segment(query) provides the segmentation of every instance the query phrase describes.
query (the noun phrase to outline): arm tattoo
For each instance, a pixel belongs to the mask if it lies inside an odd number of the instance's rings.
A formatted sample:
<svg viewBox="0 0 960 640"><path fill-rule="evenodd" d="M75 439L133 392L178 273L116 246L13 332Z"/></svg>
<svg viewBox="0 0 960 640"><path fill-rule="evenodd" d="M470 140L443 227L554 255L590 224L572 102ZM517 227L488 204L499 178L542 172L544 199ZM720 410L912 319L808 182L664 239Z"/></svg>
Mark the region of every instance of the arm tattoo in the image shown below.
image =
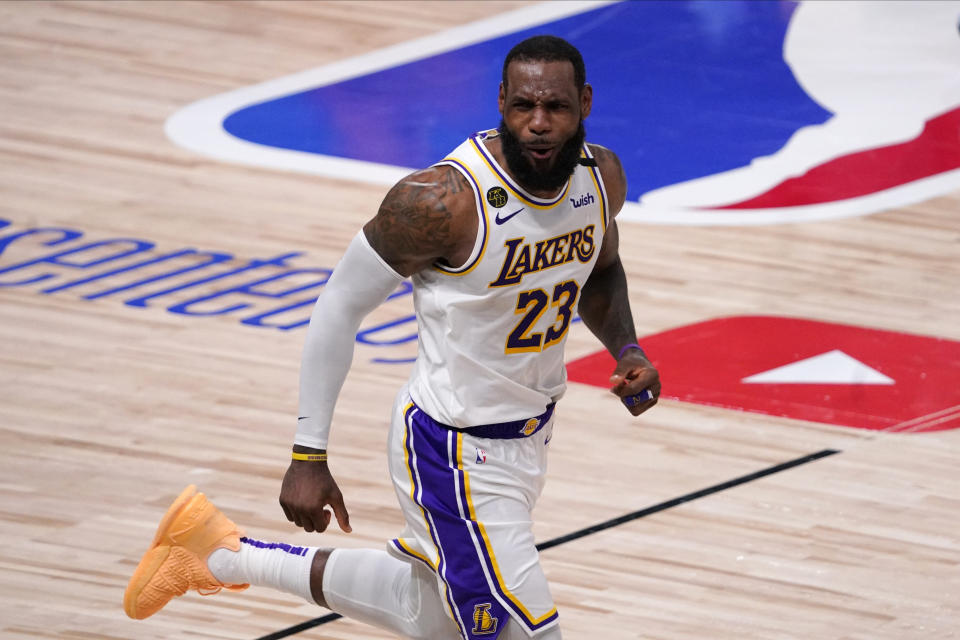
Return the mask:
<svg viewBox="0 0 960 640"><path fill-rule="evenodd" d="M387 262L403 275L408 275L447 257L455 250L463 231L457 214L462 212L464 204L472 207L473 195L470 186L459 172L449 167L434 167L410 175L393 187L385 198L376 217L364 227L369 242Z"/></svg>

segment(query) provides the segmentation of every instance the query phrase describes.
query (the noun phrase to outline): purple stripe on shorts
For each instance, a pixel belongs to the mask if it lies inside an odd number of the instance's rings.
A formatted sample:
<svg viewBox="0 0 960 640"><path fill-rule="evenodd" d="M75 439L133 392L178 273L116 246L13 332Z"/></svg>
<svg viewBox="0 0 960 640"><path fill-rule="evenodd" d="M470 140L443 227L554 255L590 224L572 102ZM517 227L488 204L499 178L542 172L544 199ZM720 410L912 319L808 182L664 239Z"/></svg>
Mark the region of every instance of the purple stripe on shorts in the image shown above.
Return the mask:
<svg viewBox="0 0 960 640"><path fill-rule="evenodd" d="M434 530L432 515L429 509L424 503L425 492L422 492L417 479L422 479L418 457L413 445L414 439L413 434L415 421L418 416L425 415L416 406L411 404L404 415L406 428L404 445L408 462L410 467L414 501L423 509L427 527L434 545L438 549L437 573L446 586L445 590L447 603L451 610L458 610L449 584L446 577L446 566L444 550L441 546ZM456 621L464 638L467 633L464 623L458 617Z"/></svg>
<svg viewBox="0 0 960 640"><path fill-rule="evenodd" d="M459 499L464 511L468 516L469 520L467 522L474 532L476 537L480 542L481 556L491 576L496 576L493 563L483 537L476 517L470 508L470 503L466 493L465 470L457 469L460 479ZM523 612L504 591L498 580L494 579L494 587L502 599L519 618L525 621L528 627L534 631L550 624L559 617L557 612L537 623ZM458 448L455 452L455 461L461 461L462 467L462 453Z"/></svg>
<svg viewBox="0 0 960 640"><path fill-rule="evenodd" d="M476 553L471 532L471 522L460 515L459 498L457 494L457 483L460 473L455 464L451 466L448 447L457 434L439 426L419 410L411 416L408 429L416 432L416 437L407 440L412 452L416 454L415 466L420 476L422 490L420 503L428 513L433 527L432 534L441 554L442 561L441 576L446 584L448 593L464 624L460 630L468 640L476 638L495 639L511 615L493 594L485 574L482 561Z"/></svg>

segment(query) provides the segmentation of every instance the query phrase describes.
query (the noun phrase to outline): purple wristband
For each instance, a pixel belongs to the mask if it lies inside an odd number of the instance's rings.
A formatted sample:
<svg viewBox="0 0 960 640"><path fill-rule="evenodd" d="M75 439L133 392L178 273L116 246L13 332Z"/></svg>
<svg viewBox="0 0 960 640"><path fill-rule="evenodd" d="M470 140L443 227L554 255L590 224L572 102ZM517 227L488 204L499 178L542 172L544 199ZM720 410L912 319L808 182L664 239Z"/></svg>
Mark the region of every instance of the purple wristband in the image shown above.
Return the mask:
<svg viewBox="0 0 960 640"><path fill-rule="evenodd" d="M625 352L629 349L634 348L640 350L641 354L646 357L645 353L638 343L631 343L622 347L619 352L617 358L618 360L622 358Z"/></svg>

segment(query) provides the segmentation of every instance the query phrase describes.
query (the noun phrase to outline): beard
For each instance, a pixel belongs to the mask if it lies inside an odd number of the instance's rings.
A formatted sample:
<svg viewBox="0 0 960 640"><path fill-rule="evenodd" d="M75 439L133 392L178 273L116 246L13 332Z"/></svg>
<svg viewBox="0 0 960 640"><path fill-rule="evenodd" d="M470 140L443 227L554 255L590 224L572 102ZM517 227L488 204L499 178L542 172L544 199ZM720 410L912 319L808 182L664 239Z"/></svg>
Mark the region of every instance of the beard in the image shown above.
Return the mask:
<svg viewBox="0 0 960 640"><path fill-rule="evenodd" d="M574 171L579 161L581 149L585 139L585 131L582 120L576 133L560 147L554 165L545 171L540 171L524 156L519 139L508 128L502 119L498 128L502 143L502 149L510 172L520 185L531 191L555 191L563 187Z"/></svg>

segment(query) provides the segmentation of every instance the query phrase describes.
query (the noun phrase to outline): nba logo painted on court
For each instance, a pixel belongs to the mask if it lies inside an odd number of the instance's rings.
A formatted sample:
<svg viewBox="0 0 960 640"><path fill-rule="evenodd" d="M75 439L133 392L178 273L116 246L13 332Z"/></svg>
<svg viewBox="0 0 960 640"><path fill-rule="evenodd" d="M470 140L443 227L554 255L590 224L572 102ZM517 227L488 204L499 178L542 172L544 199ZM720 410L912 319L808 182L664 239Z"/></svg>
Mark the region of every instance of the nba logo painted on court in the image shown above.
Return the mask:
<svg viewBox="0 0 960 640"><path fill-rule="evenodd" d="M460 99L479 86L498 87L501 67L491 63L524 37L546 32L565 38L580 48L588 63L590 82L604 106L605 119L592 118L586 126L594 143L617 142L628 181L627 199L618 220L675 224L747 224L810 221L866 214L951 192L960 186L960 150L954 134L960 120L960 104L955 91L956 9L951 2L912 3L730 2L543 3L520 21L513 14L507 31L475 24L421 40L403 56L384 50L200 101L178 111L166 124L167 135L181 146L222 159L389 185L419 166L427 166L444 155L464 133L500 120L494 106L483 100L465 106ZM390 96L377 108L382 130L353 124L348 114L363 113L371 96ZM496 209L507 205L507 192L497 186L486 193L487 202ZM630 65L591 64L606 59L612 47ZM429 102L448 117L421 118L423 102ZM438 67L464 70L454 76L433 73Z"/></svg>

